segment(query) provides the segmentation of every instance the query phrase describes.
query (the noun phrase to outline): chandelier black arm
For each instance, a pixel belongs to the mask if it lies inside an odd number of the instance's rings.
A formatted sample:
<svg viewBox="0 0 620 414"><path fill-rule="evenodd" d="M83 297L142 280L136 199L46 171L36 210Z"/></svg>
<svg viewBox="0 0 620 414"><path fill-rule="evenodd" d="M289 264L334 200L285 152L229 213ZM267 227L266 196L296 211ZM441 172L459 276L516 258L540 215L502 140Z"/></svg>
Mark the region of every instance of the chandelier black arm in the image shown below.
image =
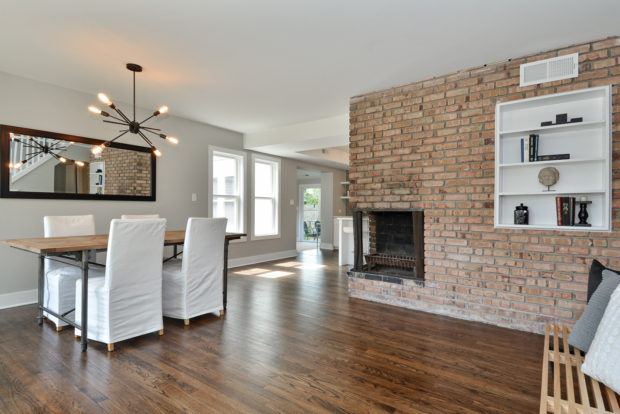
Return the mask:
<svg viewBox="0 0 620 414"><path fill-rule="evenodd" d="M152 115L148 117L139 123L141 125L157 115L153 114Z"/></svg>
<svg viewBox="0 0 620 414"><path fill-rule="evenodd" d="M28 158L24 159L26 160L20 161L24 164L30 160L40 155L43 152L40 152L36 153Z"/></svg>
<svg viewBox="0 0 620 414"><path fill-rule="evenodd" d="M119 109L118 109L115 105L113 109L128 123L128 124L132 122L132 121L128 119L126 115Z"/></svg>
<svg viewBox="0 0 620 414"><path fill-rule="evenodd" d="M126 124L123 120L123 122L117 122L113 121L103 120L103 122L108 123L122 125L127 126L127 122Z"/></svg>
<svg viewBox="0 0 620 414"><path fill-rule="evenodd" d="M114 116L110 114L108 114L108 118L109 117L122 122L125 122L125 120L121 118Z"/></svg>
<svg viewBox="0 0 620 414"><path fill-rule="evenodd" d="M31 142L35 144L37 146L32 148L41 148L39 149L43 150L46 148L35 140L33 139L32 139L28 141Z"/></svg>
<svg viewBox="0 0 620 414"><path fill-rule="evenodd" d="M138 134L152 147L150 148L155 148L153 144L143 133L139 131Z"/></svg>
<svg viewBox="0 0 620 414"><path fill-rule="evenodd" d="M108 145L121 137L126 134L126 133L130 131L127 129L117 136L111 140L108 141L104 144L108 144Z"/></svg>
<svg viewBox="0 0 620 414"><path fill-rule="evenodd" d="M145 127L141 126L141 129L144 129L150 132L157 131L161 131L161 129L157 128Z"/></svg>

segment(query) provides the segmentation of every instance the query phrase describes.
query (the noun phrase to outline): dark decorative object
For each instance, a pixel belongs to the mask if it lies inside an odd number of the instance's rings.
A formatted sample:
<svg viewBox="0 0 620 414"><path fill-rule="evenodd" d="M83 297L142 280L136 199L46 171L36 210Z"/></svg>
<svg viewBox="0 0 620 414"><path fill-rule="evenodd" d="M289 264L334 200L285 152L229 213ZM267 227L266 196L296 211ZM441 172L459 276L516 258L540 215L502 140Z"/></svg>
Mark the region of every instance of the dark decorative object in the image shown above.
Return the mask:
<svg viewBox="0 0 620 414"><path fill-rule="evenodd" d="M525 225L529 224L529 218L528 207L521 203L520 205L515 208L514 215L514 224L521 225Z"/></svg>
<svg viewBox="0 0 620 414"><path fill-rule="evenodd" d="M549 188L558 182L560 176L559 172L556 168L552 167L547 167L542 169L541 169L538 175L538 179L541 184L547 186L547 190L542 191L556 191Z"/></svg>
<svg viewBox="0 0 620 414"><path fill-rule="evenodd" d="M541 122L541 127L556 125L560 125L568 123L574 123L583 122L583 118L581 117L571 118L569 122L568 118L568 114L564 113L565 114L556 114L556 120L555 124L551 121L545 121Z"/></svg>
<svg viewBox="0 0 620 414"><path fill-rule="evenodd" d="M115 121L104 120L104 122L112 124L120 125L127 128L121 130L119 135L112 139L94 147L91 150L94 155L100 154L105 148L128 132L139 135L149 146L156 157L161 156L161 152L156 148L148 137L143 132L148 132L173 144L177 144L179 139L163 134L160 129L142 125L152 118L167 112L169 107L163 105L150 116L140 122L136 122L135 76L136 72L142 72L142 68L139 64L129 63L125 66L133 73L133 120L130 120L104 93L99 93L98 97L100 101L116 111L120 118L114 116L94 106L87 108L92 112L107 117L113 118Z"/></svg>
<svg viewBox="0 0 620 414"><path fill-rule="evenodd" d="M579 221L580 222L574 225L576 226L591 227L591 224L587 223L587 220L589 216L587 212L587 205L592 203L592 201L588 201L585 197L582 197L579 201L580 206L580 210L578 214Z"/></svg>

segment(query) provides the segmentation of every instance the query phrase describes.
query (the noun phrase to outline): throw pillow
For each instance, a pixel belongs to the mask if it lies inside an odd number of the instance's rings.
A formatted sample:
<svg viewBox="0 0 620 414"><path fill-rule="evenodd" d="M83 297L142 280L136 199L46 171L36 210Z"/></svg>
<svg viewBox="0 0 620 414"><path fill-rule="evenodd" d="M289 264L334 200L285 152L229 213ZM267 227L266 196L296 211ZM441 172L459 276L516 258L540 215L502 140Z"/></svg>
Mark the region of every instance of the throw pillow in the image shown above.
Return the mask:
<svg viewBox="0 0 620 414"><path fill-rule="evenodd" d="M612 295L608 305L586 357L581 370L586 374L609 387L617 393L620 393L620 286L618 286Z"/></svg>
<svg viewBox="0 0 620 414"><path fill-rule="evenodd" d="M608 270L604 270L602 274L603 279L599 286L593 294L582 315L575 325L568 338L568 343L573 346L587 353L608 303L612 293L620 283L620 275Z"/></svg>
<svg viewBox="0 0 620 414"><path fill-rule="evenodd" d="M610 270L616 273L620 273L620 272L607 268L598 261L595 258L592 262L589 272L588 284L587 295L587 302L589 302L592 295L602 281L602 272L605 270Z"/></svg>

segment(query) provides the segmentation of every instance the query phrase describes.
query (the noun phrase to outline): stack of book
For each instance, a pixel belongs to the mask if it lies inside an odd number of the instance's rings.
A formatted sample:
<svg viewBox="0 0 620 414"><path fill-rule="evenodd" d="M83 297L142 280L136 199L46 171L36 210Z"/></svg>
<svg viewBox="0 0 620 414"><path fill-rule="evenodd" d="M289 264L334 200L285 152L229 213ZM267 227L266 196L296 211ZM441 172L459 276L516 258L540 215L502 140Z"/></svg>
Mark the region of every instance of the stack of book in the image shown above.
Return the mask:
<svg viewBox="0 0 620 414"><path fill-rule="evenodd" d="M575 205L576 201L575 197L555 197L556 203L557 225L560 226L571 226L575 225L575 219L574 221L575 211Z"/></svg>
<svg viewBox="0 0 620 414"><path fill-rule="evenodd" d="M539 155L539 134L532 134L527 138L523 138L520 140L521 158L521 162L523 163L541 161L546 161L557 160L570 159L570 154L561 154Z"/></svg>

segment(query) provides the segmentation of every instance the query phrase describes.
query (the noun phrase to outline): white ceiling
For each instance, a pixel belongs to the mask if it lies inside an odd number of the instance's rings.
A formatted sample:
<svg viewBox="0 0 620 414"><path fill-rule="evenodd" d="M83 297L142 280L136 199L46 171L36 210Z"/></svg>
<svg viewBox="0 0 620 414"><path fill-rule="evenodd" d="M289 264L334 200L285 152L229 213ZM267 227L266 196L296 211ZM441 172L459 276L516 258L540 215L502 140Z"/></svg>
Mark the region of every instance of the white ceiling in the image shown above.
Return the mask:
<svg viewBox="0 0 620 414"><path fill-rule="evenodd" d="M90 93L104 91L118 101L131 102L131 76L124 63L133 62L144 65L145 71L138 75L138 105L149 109L167 103L172 114L244 132L340 115L348 112L348 98L356 94L414 81L472 66L616 34L620 28L620 1L616 0L373 0L216 0L163 1L159 0L68 0L46 1L4 0L0 3L0 71L11 73Z"/></svg>

